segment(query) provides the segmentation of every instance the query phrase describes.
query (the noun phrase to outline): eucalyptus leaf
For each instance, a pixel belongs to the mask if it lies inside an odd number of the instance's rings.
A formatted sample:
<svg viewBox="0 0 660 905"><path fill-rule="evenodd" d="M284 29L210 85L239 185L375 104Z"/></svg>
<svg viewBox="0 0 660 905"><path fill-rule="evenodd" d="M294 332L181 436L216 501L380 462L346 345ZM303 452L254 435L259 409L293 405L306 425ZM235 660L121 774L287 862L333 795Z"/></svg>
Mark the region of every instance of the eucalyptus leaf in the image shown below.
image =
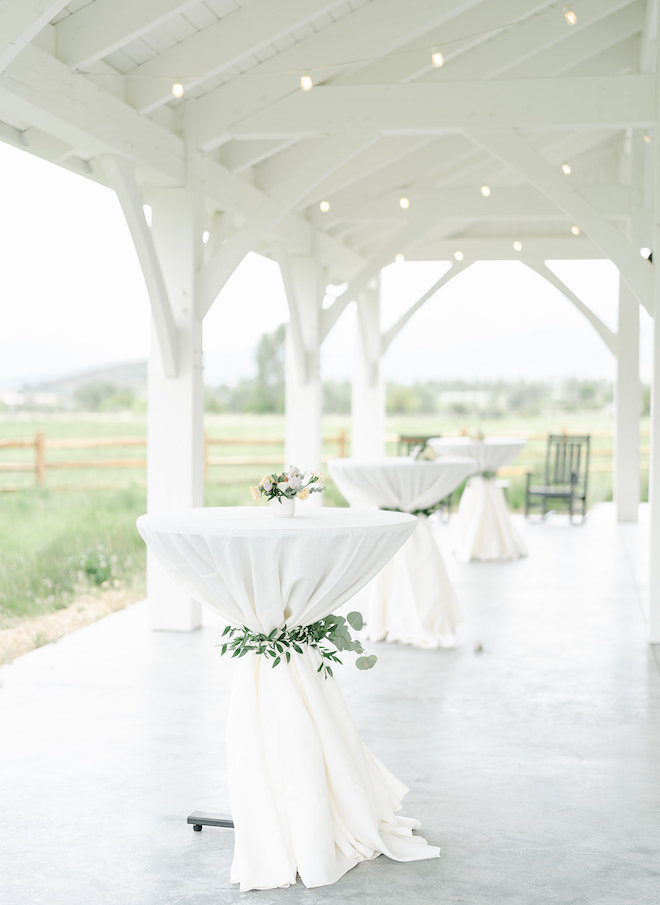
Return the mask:
<svg viewBox="0 0 660 905"><path fill-rule="evenodd" d="M353 611L348 613L346 618L351 627L356 631L359 631L363 628L364 624L363 618L361 613L357 611Z"/></svg>

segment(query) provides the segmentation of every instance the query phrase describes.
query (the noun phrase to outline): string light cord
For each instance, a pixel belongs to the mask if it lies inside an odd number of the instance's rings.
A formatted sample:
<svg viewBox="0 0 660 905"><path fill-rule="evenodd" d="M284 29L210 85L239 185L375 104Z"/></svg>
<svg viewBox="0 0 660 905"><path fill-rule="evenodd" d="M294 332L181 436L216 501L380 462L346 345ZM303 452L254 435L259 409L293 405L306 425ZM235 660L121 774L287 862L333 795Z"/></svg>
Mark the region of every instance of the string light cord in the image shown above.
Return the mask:
<svg viewBox="0 0 660 905"><path fill-rule="evenodd" d="M258 77L293 76L300 78L301 72L308 75L323 72L329 75L334 71L339 71L344 67L365 66L387 58L400 58L425 53L429 54L429 68L435 68L431 59L432 55L441 51L446 66L447 60L447 48L482 38L486 39L508 32L533 20L555 15L558 9L565 15L567 11L578 9L583 0L576 0L568 7L565 0L558 0L546 8L523 18L510 21L483 31L464 34L459 37L436 43L432 46L422 45L404 50L393 51L382 56L359 57L319 66L305 66L294 69L271 70L267 72L253 72L249 70L238 74L236 78ZM110 73L72 67L69 72L76 75L92 76L96 78L120 78L159 82L183 84L188 90L214 76L192 74L162 75L147 75L115 72Z"/></svg>

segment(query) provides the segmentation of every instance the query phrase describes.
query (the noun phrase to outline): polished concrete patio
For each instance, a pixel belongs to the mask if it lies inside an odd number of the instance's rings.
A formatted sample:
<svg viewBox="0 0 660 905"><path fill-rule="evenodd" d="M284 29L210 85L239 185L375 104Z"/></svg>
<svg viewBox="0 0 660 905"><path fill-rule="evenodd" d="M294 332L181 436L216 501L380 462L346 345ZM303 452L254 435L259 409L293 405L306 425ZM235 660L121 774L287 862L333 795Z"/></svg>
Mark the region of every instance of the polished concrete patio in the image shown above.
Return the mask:
<svg viewBox="0 0 660 905"><path fill-rule="evenodd" d="M454 650L430 651L377 644L378 667L366 675L345 664L339 677L363 740L411 789L402 813L420 818L428 841L443 847L439 860L400 865L382 858L358 866L333 886L308 891L303 887L242 894L228 883L233 831L208 828L197 834L185 822L190 810L227 808L223 735L232 663L219 658L217 623L189 635L149 632L143 602L26 656L0 670L0 902L4 905L163 905L228 903L247 898L259 903L350 902L506 905L652 905L660 900L660 675L647 641L644 599L647 559L646 512L638 525L616 526L612 506L597 506L583 527L570 527L561 515L537 525L520 524L530 547L529 558L510 563L460 565L446 558L468 621ZM445 549L451 546L451 525L438 530Z"/></svg>

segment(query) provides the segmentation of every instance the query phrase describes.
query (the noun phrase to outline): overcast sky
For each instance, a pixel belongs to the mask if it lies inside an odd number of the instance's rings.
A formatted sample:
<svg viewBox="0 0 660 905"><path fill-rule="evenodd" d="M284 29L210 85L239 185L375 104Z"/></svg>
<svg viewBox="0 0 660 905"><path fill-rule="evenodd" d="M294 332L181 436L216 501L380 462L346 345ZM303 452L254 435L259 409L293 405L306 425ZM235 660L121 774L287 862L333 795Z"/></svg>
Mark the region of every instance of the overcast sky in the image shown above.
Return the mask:
<svg viewBox="0 0 660 905"><path fill-rule="evenodd" d="M0 142L0 237L2 252L2 301L0 305L0 388L9 388L102 365L147 358L149 341L149 303L135 252L114 192ZM453 378L559 379L568 376L613 378L613 358L590 326L560 293L519 262L481 262L459 275L421 309L391 346L384 359L386 379L402 381ZM250 254L229 282L204 322L205 375L208 383L232 382L254 373L253 349L261 333L271 331L287 317L283 285L275 263ZM608 261L557 263L557 273L610 326L616 328L618 281L616 270ZM383 273L383 324L386 328L443 273L447 263L392 264ZM323 372L327 378L351 377L354 316L351 305L323 346ZM650 379L650 332L647 315L642 311L642 379Z"/></svg>

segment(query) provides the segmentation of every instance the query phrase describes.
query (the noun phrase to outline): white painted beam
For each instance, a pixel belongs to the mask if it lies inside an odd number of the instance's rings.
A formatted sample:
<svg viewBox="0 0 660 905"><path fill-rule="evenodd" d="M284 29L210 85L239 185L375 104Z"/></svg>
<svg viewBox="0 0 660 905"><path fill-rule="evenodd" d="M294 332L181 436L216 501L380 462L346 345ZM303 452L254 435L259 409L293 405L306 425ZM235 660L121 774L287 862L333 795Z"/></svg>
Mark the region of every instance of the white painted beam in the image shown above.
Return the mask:
<svg viewBox="0 0 660 905"><path fill-rule="evenodd" d="M404 253L413 242L433 228L433 223L429 221L425 222L420 219L414 225L407 224L379 248L374 253L364 266L351 278L343 294L336 299L331 306L323 310L321 316L321 338L325 339L349 303L357 298L373 279L378 277L382 268L393 261L397 253Z"/></svg>
<svg viewBox="0 0 660 905"><path fill-rule="evenodd" d="M513 249L512 243L521 236L512 235L508 237L461 237L423 240L408 244L406 251L406 260L422 260L431 261L454 260L454 252L461 251L464 255L464 260L470 261L485 260L521 260L521 254ZM583 236L562 238L551 234L540 237L522 237L523 252L535 259L548 260L602 260L604 255L589 238Z"/></svg>
<svg viewBox="0 0 660 905"><path fill-rule="evenodd" d="M577 27L572 29L566 34L565 23L560 23L560 29L563 25L563 38L548 48L539 47L539 50L523 63L505 70L507 78L541 78L548 75L557 76L569 71L585 61L613 48L630 37L639 35L643 28L645 13L645 0L623 4L620 0L616 5L620 7L614 14L605 16L600 4L590 2L592 7L599 5L599 15L594 19L587 10L580 9ZM612 68L608 68L608 72L617 72Z"/></svg>
<svg viewBox="0 0 660 905"><path fill-rule="evenodd" d="M352 62L389 55L410 41L423 37L430 27L438 26L452 19L457 10L455 0L409 0L404 4L399 0L371 0L371 2L251 69L248 78L235 80L200 99L198 103L204 128L200 133L200 146L205 150L214 147L231 137L230 126L250 113L255 113L291 93L298 93L300 74L313 69L317 82L333 75L339 67L358 68L360 64ZM480 0L463 0L462 8L466 9L478 6Z"/></svg>
<svg viewBox="0 0 660 905"><path fill-rule="evenodd" d="M110 0L95 0L55 24L58 58L74 69L84 69L97 61L155 29L173 17L196 5L198 0Z"/></svg>
<svg viewBox="0 0 660 905"><path fill-rule="evenodd" d="M423 305L428 301L445 285L470 265L470 263L460 262L453 262L449 269L414 303L409 308L386 332L383 336L382 345L383 352L385 352L404 327Z"/></svg>
<svg viewBox="0 0 660 905"><path fill-rule="evenodd" d="M589 322L611 353L616 356L618 347L617 335L557 276L543 261L535 260L525 254L522 258L523 263L560 291Z"/></svg>
<svg viewBox="0 0 660 905"><path fill-rule="evenodd" d="M86 148L90 156L114 154L131 162L153 176L154 184L183 185L186 178L184 142L181 138L134 111L131 107L96 86L86 76L70 74L66 66L38 48L30 44L0 77L0 110L29 121L35 127L74 147ZM212 204L242 216L266 201L266 196L239 176L235 176L208 157L200 162L200 179ZM313 239L311 225L304 217L291 213L278 223L282 236L299 248L309 249ZM346 246L330 237L321 237L317 253L350 266L357 266L360 258Z"/></svg>
<svg viewBox="0 0 660 905"><path fill-rule="evenodd" d="M371 199L361 204L359 197L353 200L333 200L329 218L345 221L401 220L406 216L410 217L434 215L441 220L473 220L481 222L510 219L527 220L566 220L566 214L534 186L513 186L493 187L490 197L484 197L477 185L453 188L435 189L416 184L412 188L396 192L390 191L387 196ZM577 191L604 216L618 218L631 217L633 212L630 186L624 185L590 185L578 186L574 185ZM399 199L404 193L411 205L406 213L400 208Z"/></svg>
<svg viewBox="0 0 660 905"><path fill-rule="evenodd" d="M16 57L51 20L58 13L67 5L68 0L4 0L0 6L0 73L4 71L7 67Z"/></svg>
<svg viewBox="0 0 660 905"><path fill-rule="evenodd" d="M280 0L276 3L252 0L222 19L137 67L128 76L128 94L134 106L142 112L147 112L172 100L168 79L182 78L184 84L196 85L219 75L295 30L302 27L312 19L338 5L338 0Z"/></svg>
<svg viewBox="0 0 660 905"><path fill-rule="evenodd" d="M467 134L476 143L513 167L565 212L600 249L605 257L611 259L618 267L623 278L639 302L650 311L652 303L652 271L626 237L612 226L569 184L559 171L545 160L526 142L512 130L498 132L494 131L470 130Z"/></svg>
<svg viewBox="0 0 660 905"><path fill-rule="evenodd" d="M5 108L21 110L23 114L34 126L78 147L86 148L92 156L113 153L130 160L158 176L156 181L168 180L175 185L184 183L183 144L181 139L138 114L122 101L104 91L84 76L70 73L63 64L33 45L28 45L0 77L0 111Z"/></svg>
<svg viewBox="0 0 660 905"><path fill-rule="evenodd" d="M653 77L646 74L596 77L524 80L467 81L459 83L329 87L321 85L309 92L298 91L250 116L236 120L226 126L224 135L242 138L312 137L332 133L360 130L381 135L439 135L458 130L504 128L560 130L618 129L627 126L646 128L653 124L655 86ZM360 111L358 123L355 111Z"/></svg>
<svg viewBox="0 0 660 905"><path fill-rule="evenodd" d="M453 56L454 45L448 45L447 62L445 68L437 73L431 73L426 79L437 81L459 81L463 79L501 78L505 72L507 78L515 77L519 67L534 65L535 56L545 54L548 48L562 49L570 41L588 32L604 17L629 5L629 0L581 0L577 25L568 30L562 9L556 4L543 15L537 16L532 15L527 19L501 31L485 44L481 42ZM491 3L492 15L499 18L500 23L507 21L502 14L499 3Z"/></svg>
<svg viewBox="0 0 660 905"><path fill-rule="evenodd" d="M254 248L263 235L271 231L278 222L298 204L321 178L355 154L373 139L360 136L351 142L340 136L320 143L314 154L310 154L306 162L286 181L256 210L248 217L247 221L224 247L219 250L204 267L200 275L200 313L204 316L234 270L249 251Z"/></svg>
<svg viewBox="0 0 660 905"><path fill-rule="evenodd" d="M124 160L108 155L103 158L103 163L109 182L114 188L123 211L140 263L151 304L153 324L157 335L159 351L162 357L163 371L166 378L177 377L178 365L177 358L178 336L165 283L150 229L145 220L143 209L143 200L131 166Z"/></svg>

